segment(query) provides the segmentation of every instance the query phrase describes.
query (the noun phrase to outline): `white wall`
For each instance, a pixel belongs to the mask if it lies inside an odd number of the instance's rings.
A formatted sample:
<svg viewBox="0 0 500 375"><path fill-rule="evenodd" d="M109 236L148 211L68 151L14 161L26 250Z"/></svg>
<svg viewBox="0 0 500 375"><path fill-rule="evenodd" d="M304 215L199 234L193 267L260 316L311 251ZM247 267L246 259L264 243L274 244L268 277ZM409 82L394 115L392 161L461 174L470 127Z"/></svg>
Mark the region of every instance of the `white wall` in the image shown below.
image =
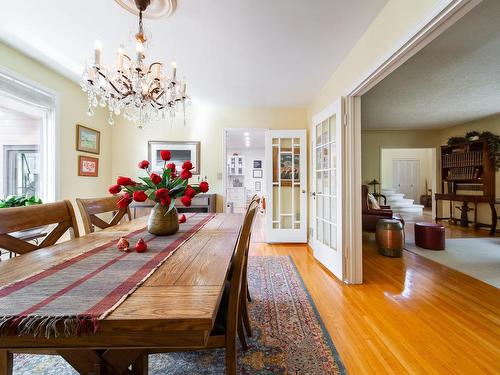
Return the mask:
<svg viewBox="0 0 500 375"><path fill-rule="evenodd" d="M265 149L255 149L251 148L245 149L232 149L228 148L227 153L228 157L236 153L244 157L244 187L246 188L247 192L250 191L252 195L256 194L265 196L265 183L264 185L265 178L264 165ZM253 160L261 160L262 164L263 178L253 178ZM257 181L261 182L261 191L255 191L255 182Z"/></svg>
<svg viewBox="0 0 500 375"><path fill-rule="evenodd" d="M426 180L429 190L432 186L432 154L434 150L429 148L423 149L412 149L381 149L381 179L382 187L389 189L393 187L393 160L419 160L420 166L419 190L419 195L426 194L425 188Z"/></svg>

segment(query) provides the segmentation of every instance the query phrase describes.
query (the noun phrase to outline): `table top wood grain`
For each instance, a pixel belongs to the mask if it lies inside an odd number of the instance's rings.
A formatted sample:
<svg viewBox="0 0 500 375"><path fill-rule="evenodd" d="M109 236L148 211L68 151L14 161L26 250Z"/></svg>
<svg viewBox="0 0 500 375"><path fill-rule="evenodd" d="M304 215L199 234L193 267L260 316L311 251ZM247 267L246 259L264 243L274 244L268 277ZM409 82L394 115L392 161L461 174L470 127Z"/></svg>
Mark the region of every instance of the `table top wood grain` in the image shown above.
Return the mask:
<svg viewBox="0 0 500 375"><path fill-rule="evenodd" d="M135 348L203 346L214 323L228 270L243 218L242 214L215 214L217 215L187 241L129 297L106 318L100 321L100 330L96 334L77 337L62 337L46 339L18 336L0 336L0 348L6 349L23 348L80 348L84 347L101 348ZM31 275L131 232L145 227L147 218L143 217L119 225L8 260L0 262L0 287Z"/></svg>

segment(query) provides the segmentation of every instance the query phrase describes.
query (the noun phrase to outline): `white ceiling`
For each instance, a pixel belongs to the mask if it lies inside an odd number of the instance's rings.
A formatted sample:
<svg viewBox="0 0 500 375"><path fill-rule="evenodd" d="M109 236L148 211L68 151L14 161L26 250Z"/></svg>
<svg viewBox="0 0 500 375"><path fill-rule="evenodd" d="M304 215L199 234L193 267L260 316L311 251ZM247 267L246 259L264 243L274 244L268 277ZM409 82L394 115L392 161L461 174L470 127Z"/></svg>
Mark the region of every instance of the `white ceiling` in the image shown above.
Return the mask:
<svg viewBox="0 0 500 375"><path fill-rule="evenodd" d="M179 0L176 13L170 17L157 20L145 20L145 26L152 36L147 58L170 63L175 57L180 75L186 75L190 92L195 99L214 105L237 106L306 106L321 88L381 9L387 0L185 0ZM137 18L123 9L112 0L23 0L11 2L1 10L0 39L54 68L72 79L78 79L85 61L92 55L95 38L103 42L104 63L114 64L116 50L122 42L132 52L131 36L136 32Z"/></svg>
<svg viewBox="0 0 500 375"><path fill-rule="evenodd" d="M500 113L500 0L484 0L483 2L366 94L362 98L362 124L364 128L376 129L442 128Z"/></svg>
<svg viewBox="0 0 500 375"><path fill-rule="evenodd" d="M228 129L226 135L226 147L229 149L265 149L265 134L266 130L256 129ZM248 146L246 141L247 137L249 139Z"/></svg>

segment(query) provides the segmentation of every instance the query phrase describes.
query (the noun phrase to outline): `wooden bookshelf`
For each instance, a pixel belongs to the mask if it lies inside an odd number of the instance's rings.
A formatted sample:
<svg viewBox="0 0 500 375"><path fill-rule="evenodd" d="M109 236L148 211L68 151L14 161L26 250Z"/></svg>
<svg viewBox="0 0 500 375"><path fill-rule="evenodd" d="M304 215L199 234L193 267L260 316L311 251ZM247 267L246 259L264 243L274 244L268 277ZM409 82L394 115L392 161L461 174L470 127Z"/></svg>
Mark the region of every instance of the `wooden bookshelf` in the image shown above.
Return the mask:
<svg viewBox="0 0 500 375"><path fill-rule="evenodd" d="M460 144L441 146L441 169L442 193L449 195L465 195L491 197L495 197L495 171L488 150L487 142L483 140L479 140Z"/></svg>

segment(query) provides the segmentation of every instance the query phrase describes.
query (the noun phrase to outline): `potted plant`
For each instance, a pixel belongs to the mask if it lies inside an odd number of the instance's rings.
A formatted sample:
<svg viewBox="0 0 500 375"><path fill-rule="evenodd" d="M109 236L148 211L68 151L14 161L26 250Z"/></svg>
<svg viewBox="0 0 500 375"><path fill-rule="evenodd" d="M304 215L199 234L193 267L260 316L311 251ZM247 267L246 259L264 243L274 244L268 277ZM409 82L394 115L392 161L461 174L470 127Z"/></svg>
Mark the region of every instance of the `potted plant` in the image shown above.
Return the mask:
<svg viewBox="0 0 500 375"><path fill-rule="evenodd" d="M9 208L14 207L29 206L33 205L42 204L42 200L34 195L9 195L4 199L0 199L0 208Z"/></svg>
<svg viewBox="0 0 500 375"><path fill-rule="evenodd" d="M108 191L112 194L116 194L123 192L123 196L118 202L118 206L122 209L127 207L132 201L139 202L143 202L149 199L156 203L151 212L148 221L148 231L155 235L170 235L176 233L179 229L179 220L177 211L175 207L175 199L180 197L182 203L187 207L191 206L191 201L194 196L200 193L206 193L209 189L209 184L205 181L196 184L190 185L188 181L192 176L191 170L194 168L191 161L184 162L179 172L174 163L167 163L171 157L171 152L167 150L161 150L160 154L164 164L160 174L148 172L149 166L149 162L145 159L138 164L139 168L145 170L148 176L139 178L143 182L135 182L131 178L122 176L118 177L116 184L111 186Z"/></svg>

